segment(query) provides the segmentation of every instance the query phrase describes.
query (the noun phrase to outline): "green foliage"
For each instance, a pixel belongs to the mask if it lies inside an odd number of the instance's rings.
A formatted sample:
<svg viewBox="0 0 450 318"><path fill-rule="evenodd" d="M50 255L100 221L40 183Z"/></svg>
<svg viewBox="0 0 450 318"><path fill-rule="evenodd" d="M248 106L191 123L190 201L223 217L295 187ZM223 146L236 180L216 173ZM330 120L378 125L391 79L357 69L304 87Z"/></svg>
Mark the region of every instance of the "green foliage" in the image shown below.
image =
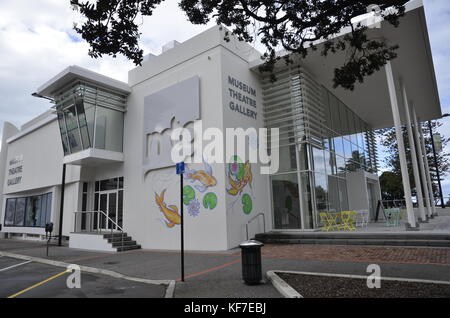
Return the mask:
<svg viewBox="0 0 450 318"><path fill-rule="evenodd" d="M280 48L301 58L307 57L309 48L317 50L316 42L320 40L329 40L322 48L321 55L325 55L343 52L343 66L334 70L334 86L353 90L356 82L363 82L364 78L378 70L397 56L396 51L399 48L395 45L390 46L380 39L370 39L367 35L367 27L351 24L351 19L367 12L368 5L377 5L381 10L381 16L394 26L398 26L400 17L404 14L404 5L408 0L361 1L351 0L323 0L319 1L299 0L258 1L254 0L179 0L179 6L186 14L192 24L205 24L214 18L217 24L222 24L228 27L237 38L250 43L258 37L266 49L262 57L265 62L259 71L272 73L274 66L281 58L275 54ZM154 9L164 0L103 0L89 1L71 0L71 4L87 19L81 26L74 25L74 29L90 44L90 56L97 58L105 54L114 56L122 54L139 66L142 62L143 52L139 47L139 25L134 21L141 16L151 16ZM342 37L335 37L345 27L350 28L351 32ZM288 64L293 62L290 56L286 55L283 60ZM224 39L229 40L229 33Z"/></svg>
<svg viewBox="0 0 450 318"><path fill-rule="evenodd" d="M385 165L398 179L397 183L401 183L400 166L400 162L398 154L398 147L396 137L395 128L381 129L377 133L381 145L385 148L387 155L384 160ZM428 122L422 124L422 130L424 135L426 154L428 161L431 175L433 180L437 180L435 171L436 171L432 147L432 139L429 133ZM437 164L441 179L450 172L450 154L444 151L450 139L442 135L442 145L443 151L437 154ZM406 128L404 126L402 130L404 144L407 157L407 162L409 173L411 187L415 189L415 182L412 167L410 146ZM437 133L442 124L438 121L433 121L432 124L433 133ZM437 184L433 182L433 191L435 196L439 196ZM382 184L382 192L385 192Z"/></svg>

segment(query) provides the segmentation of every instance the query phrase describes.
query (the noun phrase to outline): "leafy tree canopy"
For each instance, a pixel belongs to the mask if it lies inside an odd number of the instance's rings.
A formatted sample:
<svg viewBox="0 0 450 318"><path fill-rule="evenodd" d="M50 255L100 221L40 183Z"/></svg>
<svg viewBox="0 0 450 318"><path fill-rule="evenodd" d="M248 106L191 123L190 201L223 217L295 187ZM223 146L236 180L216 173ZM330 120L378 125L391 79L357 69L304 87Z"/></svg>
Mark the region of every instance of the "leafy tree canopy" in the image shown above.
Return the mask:
<svg viewBox="0 0 450 318"><path fill-rule="evenodd" d="M323 46L321 54L325 55L344 51L346 57L343 65L335 70L334 85L353 90L356 82L363 82L364 78L378 70L395 57L398 46L394 45L390 46L380 39L369 39L366 26L352 24L352 19L368 12L368 5L380 8L380 15L394 26L398 26L400 17L405 14L404 5L408 0L363 1L349 0L268 0L259 1L253 0L179 0L179 6L186 14L192 24L205 24L212 19L230 28L231 32L241 40L252 42L257 37L265 47L266 51L262 57L265 62L259 70L268 72L272 71L276 62L280 59L275 53L282 48L290 53L295 53L304 58L308 53L308 48L317 49L315 44L319 40L330 40ZM72 6L78 10L85 19L82 25L73 27L90 45L89 56L97 58L105 54L114 56L122 54L139 66L142 61L143 52L138 43L140 35L139 26L135 21L138 16L151 16L154 10L163 0L71 0ZM352 31L338 39L331 39L347 26ZM285 57L286 63L292 62L289 57Z"/></svg>

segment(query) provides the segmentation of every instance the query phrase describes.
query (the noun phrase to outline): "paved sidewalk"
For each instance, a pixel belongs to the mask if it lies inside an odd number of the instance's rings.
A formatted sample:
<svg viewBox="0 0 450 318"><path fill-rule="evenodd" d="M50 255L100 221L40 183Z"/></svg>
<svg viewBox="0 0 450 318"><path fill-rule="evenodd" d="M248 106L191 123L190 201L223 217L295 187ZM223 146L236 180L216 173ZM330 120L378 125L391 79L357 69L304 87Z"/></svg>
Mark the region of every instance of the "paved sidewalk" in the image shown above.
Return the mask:
<svg viewBox="0 0 450 318"><path fill-rule="evenodd" d="M240 248L222 252L187 252L185 256L185 283L180 282L180 256L178 252L170 251L137 250L120 253L103 253L51 246L49 258L69 263L111 270L129 276L155 280L177 280L174 297L207 297L268 298L282 297L270 282L256 286L248 286L242 283ZM442 248L413 248L391 247L286 245L268 245L263 247L263 273L272 270L288 270L344 274L367 275L366 270L369 264L376 263L381 266L383 276L450 281L450 249ZM45 244L41 243L9 240L0 240L0 251L45 258L46 252Z"/></svg>

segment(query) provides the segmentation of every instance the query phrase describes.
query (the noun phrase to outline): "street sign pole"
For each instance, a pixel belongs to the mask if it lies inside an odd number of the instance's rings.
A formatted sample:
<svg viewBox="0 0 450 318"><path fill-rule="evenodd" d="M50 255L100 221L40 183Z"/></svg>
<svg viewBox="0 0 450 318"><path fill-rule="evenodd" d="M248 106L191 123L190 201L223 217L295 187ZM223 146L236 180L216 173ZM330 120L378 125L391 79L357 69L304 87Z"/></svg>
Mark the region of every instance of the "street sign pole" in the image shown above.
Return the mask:
<svg viewBox="0 0 450 318"><path fill-rule="evenodd" d="M180 218L181 240L181 281L184 282L184 223L183 202L183 176L185 168L184 163L185 162L181 162L176 165L176 173L180 175Z"/></svg>

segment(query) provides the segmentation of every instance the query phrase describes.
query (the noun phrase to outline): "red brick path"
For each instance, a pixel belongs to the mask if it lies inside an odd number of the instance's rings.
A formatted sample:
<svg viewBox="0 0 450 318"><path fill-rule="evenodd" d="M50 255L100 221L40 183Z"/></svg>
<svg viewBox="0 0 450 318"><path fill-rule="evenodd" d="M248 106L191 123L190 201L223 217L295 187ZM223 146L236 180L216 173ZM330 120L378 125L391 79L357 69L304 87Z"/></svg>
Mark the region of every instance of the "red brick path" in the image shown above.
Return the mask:
<svg viewBox="0 0 450 318"><path fill-rule="evenodd" d="M422 264L445 265L450 266L450 249L446 248L414 248L392 247L349 246L317 245L265 245L262 250L262 256L268 258L279 258L292 259L355 262L403 263Z"/></svg>

